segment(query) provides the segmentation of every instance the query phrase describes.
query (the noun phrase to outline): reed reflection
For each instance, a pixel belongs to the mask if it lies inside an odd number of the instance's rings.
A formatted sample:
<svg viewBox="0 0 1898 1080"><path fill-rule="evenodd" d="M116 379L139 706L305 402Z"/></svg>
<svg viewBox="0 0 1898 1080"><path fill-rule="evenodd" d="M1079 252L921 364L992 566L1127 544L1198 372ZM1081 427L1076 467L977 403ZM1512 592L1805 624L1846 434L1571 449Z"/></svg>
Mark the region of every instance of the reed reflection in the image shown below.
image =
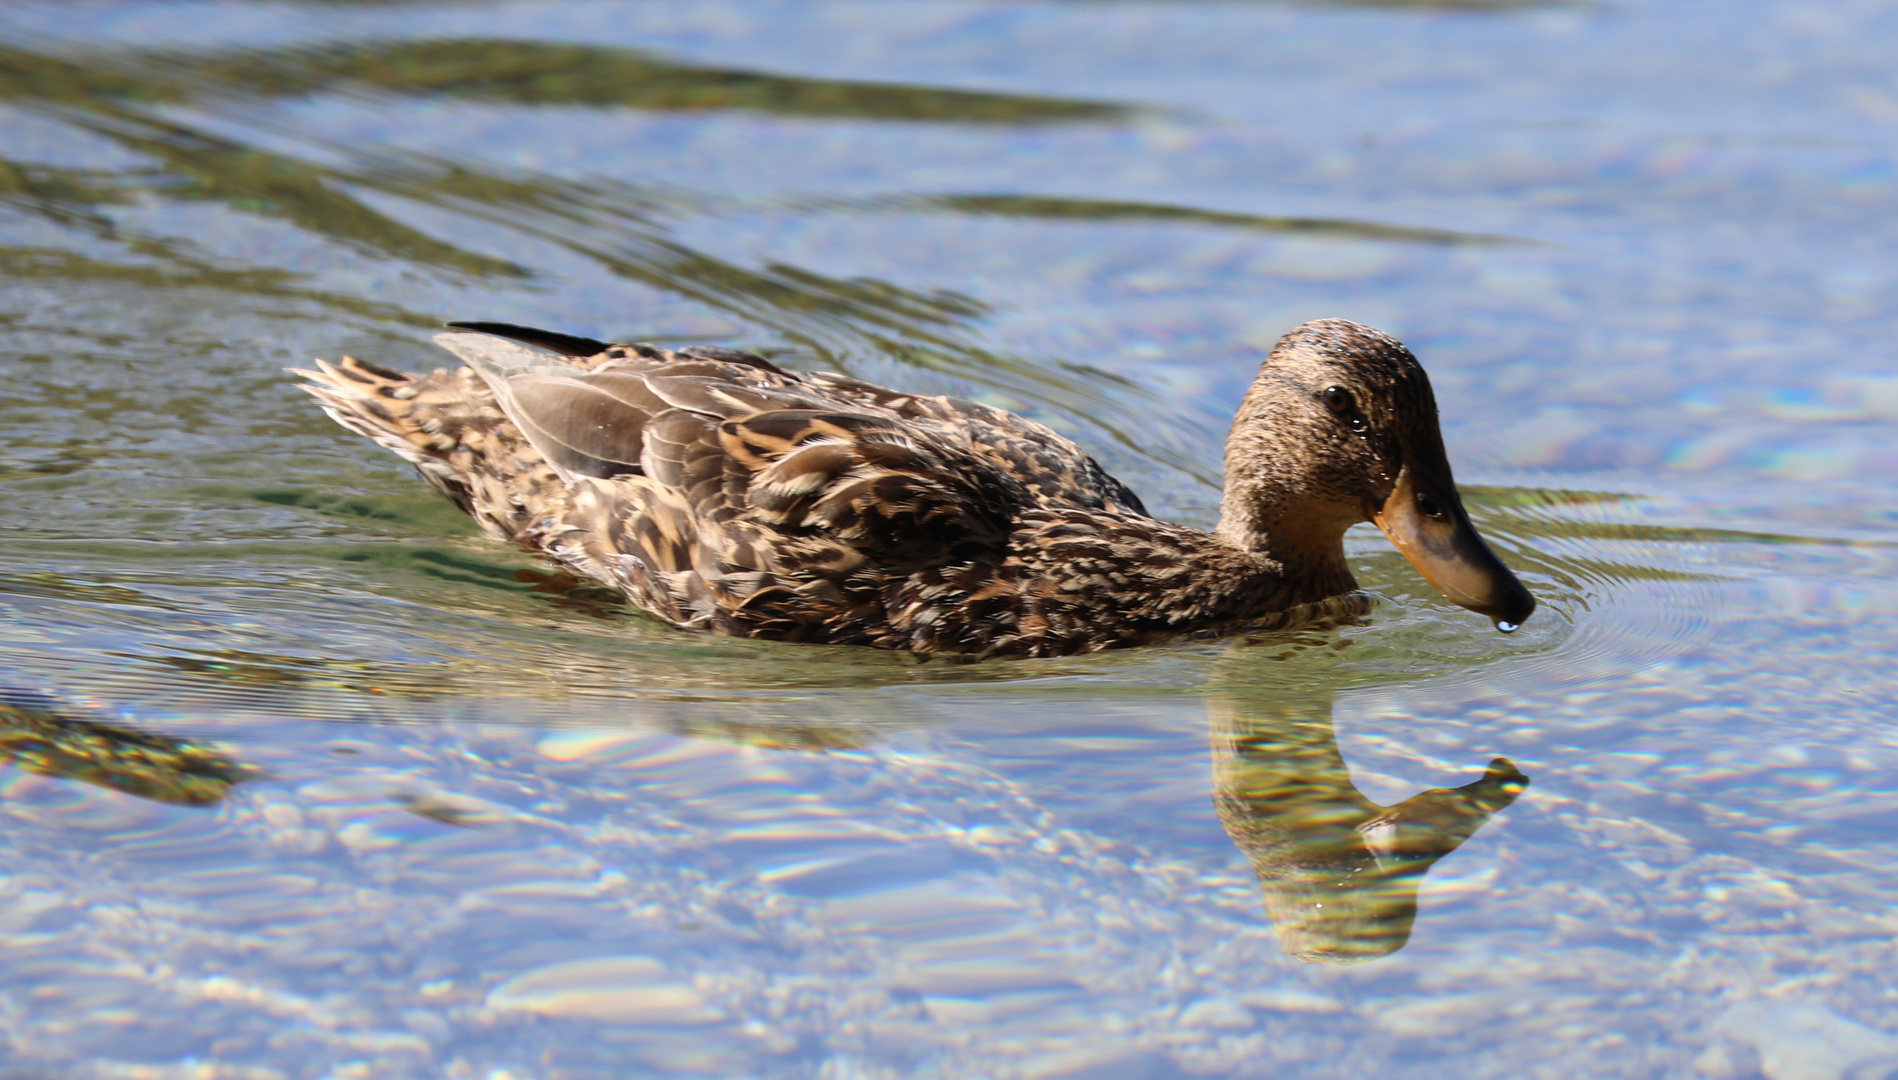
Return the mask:
<svg viewBox="0 0 1898 1080"><path fill-rule="evenodd" d="M233 786L249 776L252 771L210 747L179 738L142 731L130 726L73 718L45 695L0 685L0 761L37 774L77 780L162 803L205 807L221 801Z"/></svg>
<svg viewBox="0 0 1898 1080"><path fill-rule="evenodd" d="M1356 964L1391 955L1407 943L1417 911L1417 889L1431 866L1456 849L1529 786L1529 779L1505 758L1496 758L1481 777L1458 788L1425 790L1393 806L1380 806L1357 791L1335 739L1329 692L1286 698L1259 692L1229 692L1208 703L1215 808L1228 835L1250 861L1261 883L1265 909L1287 954L1309 963Z"/></svg>

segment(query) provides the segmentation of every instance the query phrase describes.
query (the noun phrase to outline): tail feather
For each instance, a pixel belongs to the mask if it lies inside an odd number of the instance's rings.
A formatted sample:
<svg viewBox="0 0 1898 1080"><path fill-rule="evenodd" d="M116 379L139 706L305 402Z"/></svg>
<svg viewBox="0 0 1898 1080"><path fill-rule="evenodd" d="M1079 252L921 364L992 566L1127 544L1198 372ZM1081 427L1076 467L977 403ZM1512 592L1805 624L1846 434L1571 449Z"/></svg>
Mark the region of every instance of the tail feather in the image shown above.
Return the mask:
<svg viewBox="0 0 1898 1080"><path fill-rule="evenodd" d="M430 425L418 414L415 402L425 388L451 381L442 370L419 378L346 356L338 363L315 359L316 370L292 368L290 372L308 380L300 387L317 399L326 413L341 425L371 439L419 467L426 468L453 450L453 440L438 424Z"/></svg>
<svg viewBox="0 0 1898 1080"><path fill-rule="evenodd" d="M450 333L439 340L471 367L416 376L346 357L335 363L317 360L311 370L291 369L308 381L303 386L340 425L369 438L414 464L423 478L476 519L492 535L543 553L582 577L619 586L638 606L680 626L714 627L743 636L752 618L741 609L756 585L734 598L718 593L701 575L724 573L704 549L693 511L682 495L647 484L635 473L614 480L585 475L562 476L503 406L517 391L511 383L524 376L530 384L551 374L584 374L588 368L491 337ZM657 531L663 541L621 549L629 522ZM697 417L694 430L707 428L709 421ZM641 511L628 513L629 501Z"/></svg>
<svg viewBox="0 0 1898 1080"><path fill-rule="evenodd" d="M514 341L547 349L560 355L578 358L591 357L606 351L610 347L608 343L584 337L504 323L471 321L467 322L449 322L444 325L451 328L510 339Z"/></svg>
<svg viewBox="0 0 1898 1080"><path fill-rule="evenodd" d="M468 368L416 376L346 357L336 363L316 359L314 369L290 369L308 381L301 385L338 424L371 439L414 465L424 480L450 498L493 535L517 541L538 516L529 506L546 507L548 494L564 485L536 450L506 418L485 381Z"/></svg>

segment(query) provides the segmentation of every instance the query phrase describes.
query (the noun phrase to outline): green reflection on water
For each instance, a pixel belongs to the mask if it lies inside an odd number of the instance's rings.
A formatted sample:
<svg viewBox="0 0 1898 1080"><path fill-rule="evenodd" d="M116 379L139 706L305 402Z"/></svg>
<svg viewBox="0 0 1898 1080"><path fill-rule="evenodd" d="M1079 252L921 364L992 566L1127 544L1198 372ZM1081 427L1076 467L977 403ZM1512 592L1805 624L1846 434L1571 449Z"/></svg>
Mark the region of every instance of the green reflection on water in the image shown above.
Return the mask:
<svg viewBox="0 0 1898 1080"><path fill-rule="evenodd" d="M107 223L97 230L125 244L131 254L162 261L155 263L113 262L64 251L0 246L0 274L15 280L114 282L144 288L204 288L266 298L313 300L341 311L392 322L428 323L424 319L391 306L332 291L313 289L299 285L302 275L266 268L233 268L186 255L175 244L153 238L131 236ZM0 200L7 200L10 194L23 193L37 199L45 192L32 184L8 188L8 163L0 159ZM57 200L47 199L37 206L48 218L67 217ZM41 178L51 170L33 170Z"/></svg>
<svg viewBox="0 0 1898 1080"><path fill-rule="evenodd" d="M1240 214L1153 203L1021 195L947 195L907 199L894 204L900 207L922 209L935 208L977 215L1102 222L1147 222L1203 225L1323 238L1445 245L1523 244L1527 242L1513 237L1436 229L1414 228L1343 219Z"/></svg>
<svg viewBox="0 0 1898 1080"><path fill-rule="evenodd" d="M1113 104L1015 94L986 93L895 84L818 79L680 64L634 51L583 45L500 39L456 39L338 45L311 49L147 56L141 63L179 72L228 92L268 95L305 95L341 90L441 95L526 105L585 105L657 110L737 110L804 117L1003 124L1115 120L1132 116L1133 110Z"/></svg>
<svg viewBox="0 0 1898 1080"><path fill-rule="evenodd" d="M251 772L216 748L127 726L71 717L40 695L0 687L0 759L32 773L75 779L158 802L205 807L219 801Z"/></svg>
<svg viewBox="0 0 1898 1080"><path fill-rule="evenodd" d="M659 110L734 110L820 118L999 124L1123 120L1137 113L1117 104L1019 94L990 93L886 83L820 79L682 64L634 51L593 46L506 39L358 42L326 47L203 53L119 52L107 64L92 56L69 61L12 49L0 51L0 98L31 98L69 102L115 99L128 103L180 103L205 96L300 97L341 90L458 97L525 105L572 105Z"/></svg>

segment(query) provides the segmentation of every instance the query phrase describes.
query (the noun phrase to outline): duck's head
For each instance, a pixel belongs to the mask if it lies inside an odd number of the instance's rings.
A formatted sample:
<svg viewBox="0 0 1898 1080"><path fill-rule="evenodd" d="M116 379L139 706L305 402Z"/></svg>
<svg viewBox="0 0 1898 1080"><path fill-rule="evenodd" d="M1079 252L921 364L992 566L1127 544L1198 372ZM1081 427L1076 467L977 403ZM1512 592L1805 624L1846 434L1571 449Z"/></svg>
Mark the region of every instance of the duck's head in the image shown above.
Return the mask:
<svg viewBox="0 0 1898 1080"><path fill-rule="evenodd" d="M1225 494L1218 534L1230 543L1269 555L1284 564L1287 575L1309 586L1315 598L1355 588L1343 554L1343 532L1356 523L1372 520L1443 596L1512 630L1534 611L1535 599L1478 535L1464 510L1442 442L1434 397L1426 374L1408 348L1380 331L1344 320L1319 320L1300 326L1278 341L1242 403L1227 445Z"/></svg>

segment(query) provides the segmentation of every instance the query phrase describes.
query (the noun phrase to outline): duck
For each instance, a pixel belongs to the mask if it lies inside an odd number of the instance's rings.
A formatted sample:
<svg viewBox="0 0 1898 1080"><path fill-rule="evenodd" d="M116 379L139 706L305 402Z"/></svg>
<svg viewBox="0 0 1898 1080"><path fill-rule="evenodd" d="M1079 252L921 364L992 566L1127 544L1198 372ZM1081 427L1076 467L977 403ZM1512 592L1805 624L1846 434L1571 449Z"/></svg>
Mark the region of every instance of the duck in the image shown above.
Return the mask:
<svg viewBox="0 0 1898 1080"><path fill-rule="evenodd" d="M1077 444L1037 421L958 397L903 393L835 373L789 370L758 354L726 347L613 343L504 323L454 322L434 340L464 365L417 375L346 356L294 371L330 418L399 455L493 536L542 555L572 574L621 592L633 606L682 630L793 642L857 645L966 659L1057 657L1233 632L1359 592L1342 548L1349 527L1371 520L1443 596L1512 630L1530 616L1536 601L1472 526L1450 472L1429 377L1410 350L1386 333L1344 319L1320 319L1292 329L1272 348L1241 402L1227 442L1221 515L1211 532L1161 520Z"/></svg>

